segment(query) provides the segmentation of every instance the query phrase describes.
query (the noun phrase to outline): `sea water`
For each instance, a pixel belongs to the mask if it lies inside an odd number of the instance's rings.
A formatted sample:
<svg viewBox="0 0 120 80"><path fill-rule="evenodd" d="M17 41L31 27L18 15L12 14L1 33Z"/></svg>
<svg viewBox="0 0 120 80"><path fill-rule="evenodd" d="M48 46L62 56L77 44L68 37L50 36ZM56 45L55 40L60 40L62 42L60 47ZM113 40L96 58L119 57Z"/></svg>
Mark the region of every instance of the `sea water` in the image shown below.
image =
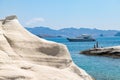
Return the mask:
<svg viewBox="0 0 120 80"><path fill-rule="evenodd" d="M73 60L77 65L83 69L97 80L120 80L120 58L116 58L118 59L114 58L107 57L97 56L89 56L81 54L80 53L79 55L80 51L88 49L93 48L93 47L96 42L70 42L65 38L47 38L45 39L49 40L65 44L68 48L70 52L71 56ZM116 46L120 45L120 37L103 37L95 39L98 41L100 47L103 47Z"/></svg>

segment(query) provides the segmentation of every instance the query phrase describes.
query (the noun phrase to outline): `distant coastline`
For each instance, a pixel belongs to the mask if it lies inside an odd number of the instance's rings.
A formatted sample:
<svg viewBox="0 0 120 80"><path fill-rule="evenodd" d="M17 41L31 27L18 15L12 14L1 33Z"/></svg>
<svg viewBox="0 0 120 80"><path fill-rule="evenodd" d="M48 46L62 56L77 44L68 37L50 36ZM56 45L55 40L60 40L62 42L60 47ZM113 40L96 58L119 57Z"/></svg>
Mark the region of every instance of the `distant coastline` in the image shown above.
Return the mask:
<svg viewBox="0 0 120 80"><path fill-rule="evenodd" d="M36 35L43 37L76 37L82 34L89 34L93 36L94 37L110 37L114 36L118 33L120 32L120 31L116 30L101 30L97 29L83 28L78 28L80 29L74 28L65 28L57 30L52 29L47 27L38 27L30 28L26 27L27 30Z"/></svg>

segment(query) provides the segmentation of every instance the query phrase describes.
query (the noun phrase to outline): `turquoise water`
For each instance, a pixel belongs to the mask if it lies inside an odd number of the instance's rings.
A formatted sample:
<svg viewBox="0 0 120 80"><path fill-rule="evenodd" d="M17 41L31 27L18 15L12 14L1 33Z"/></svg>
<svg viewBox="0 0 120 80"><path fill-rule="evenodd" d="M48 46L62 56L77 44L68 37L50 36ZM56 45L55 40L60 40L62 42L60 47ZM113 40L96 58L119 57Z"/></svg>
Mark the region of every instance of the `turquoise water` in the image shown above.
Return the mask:
<svg viewBox="0 0 120 80"><path fill-rule="evenodd" d="M71 54L71 56L73 60L77 65L83 69L97 80L120 80L120 59L110 58L106 57L92 56L88 56L80 54L79 54L81 50L89 49L92 48L95 43L96 42L70 42L68 41L64 38L47 38L47 40L55 41L61 43L65 44L68 48ZM100 46L104 47L111 46L115 46L120 45L120 37L103 37L101 38L97 38L97 42L98 41Z"/></svg>

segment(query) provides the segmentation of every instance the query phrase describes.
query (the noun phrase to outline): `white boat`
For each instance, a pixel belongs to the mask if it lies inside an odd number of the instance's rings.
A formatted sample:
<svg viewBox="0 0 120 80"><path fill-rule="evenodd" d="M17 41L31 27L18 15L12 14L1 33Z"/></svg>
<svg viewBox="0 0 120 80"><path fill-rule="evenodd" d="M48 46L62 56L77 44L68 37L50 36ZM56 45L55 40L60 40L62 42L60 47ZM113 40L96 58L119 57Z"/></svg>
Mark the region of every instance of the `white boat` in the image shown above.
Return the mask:
<svg viewBox="0 0 120 80"><path fill-rule="evenodd" d="M74 38L67 38L67 40L69 40L71 42L87 42L90 41L88 42L93 41L97 41L90 35L86 34L82 34L81 36Z"/></svg>

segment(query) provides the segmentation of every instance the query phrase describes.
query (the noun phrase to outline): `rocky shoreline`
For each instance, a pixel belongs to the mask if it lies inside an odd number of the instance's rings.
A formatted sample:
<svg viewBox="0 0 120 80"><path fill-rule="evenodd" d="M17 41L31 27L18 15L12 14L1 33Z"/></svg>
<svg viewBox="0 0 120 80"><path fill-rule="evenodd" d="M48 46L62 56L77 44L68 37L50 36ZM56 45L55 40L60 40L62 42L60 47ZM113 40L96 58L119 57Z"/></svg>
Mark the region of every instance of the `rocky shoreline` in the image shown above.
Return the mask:
<svg viewBox="0 0 120 80"><path fill-rule="evenodd" d="M103 56L116 58L120 58L120 46L112 46L114 47L110 47L98 48L94 48L86 50L80 52L80 54L90 55L95 56Z"/></svg>

